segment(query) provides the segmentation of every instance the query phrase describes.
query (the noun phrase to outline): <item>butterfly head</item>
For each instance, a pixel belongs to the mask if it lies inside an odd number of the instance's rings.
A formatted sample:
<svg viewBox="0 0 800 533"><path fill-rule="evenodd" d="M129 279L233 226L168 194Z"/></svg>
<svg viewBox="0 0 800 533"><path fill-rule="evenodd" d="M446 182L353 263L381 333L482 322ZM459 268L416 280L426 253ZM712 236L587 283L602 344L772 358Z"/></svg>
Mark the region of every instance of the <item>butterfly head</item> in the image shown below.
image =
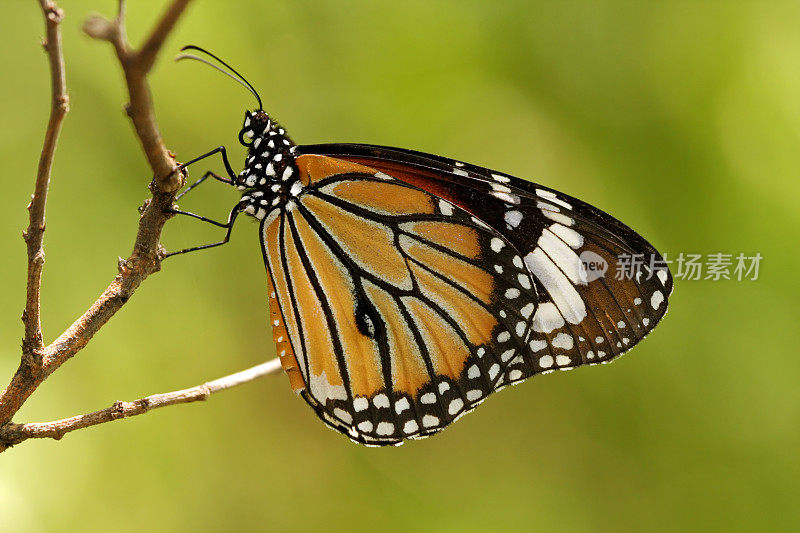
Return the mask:
<svg viewBox="0 0 800 533"><path fill-rule="evenodd" d="M243 200L249 204L244 212L262 219L272 208L285 205L302 189L295 160L296 147L284 129L272 119L262 110L246 111L242 128L239 134L239 140L248 150L244 168L234 182L243 193Z"/></svg>
<svg viewBox="0 0 800 533"><path fill-rule="evenodd" d="M267 113L262 110L250 111L246 109L243 125L239 135L239 141L243 146L250 147L256 139L264 136L271 128L272 121Z"/></svg>

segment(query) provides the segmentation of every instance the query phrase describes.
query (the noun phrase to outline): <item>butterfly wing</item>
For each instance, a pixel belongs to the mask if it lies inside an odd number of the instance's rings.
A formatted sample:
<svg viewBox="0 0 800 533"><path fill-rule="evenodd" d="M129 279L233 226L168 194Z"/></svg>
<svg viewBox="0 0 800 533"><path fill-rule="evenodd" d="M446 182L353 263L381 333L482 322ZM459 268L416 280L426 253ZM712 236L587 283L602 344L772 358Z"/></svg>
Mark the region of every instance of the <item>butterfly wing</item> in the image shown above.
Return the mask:
<svg viewBox="0 0 800 533"><path fill-rule="evenodd" d="M404 439L432 435L477 405L503 383L515 379L512 367L533 364L526 344L538 298L533 281L517 250L503 234L454 204L375 169L319 155L303 155L296 160L304 188L283 210L277 208L262 221L261 230L264 257L270 276L275 341L291 383L324 422L358 442L373 445L398 444Z"/></svg>
<svg viewBox="0 0 800 533"><path fill-rule="evenodd" d="M669 269L658 251L637 233L607 213L568 195L501 173L438 156L413 151L369 145L328 144L301 146L300 153L326 155L369 166L445 199L481 220L506 238L519 252L537 294L536 309L531 330L526 339L534 365L512 365L507 373L510 382L517 382L539 372L607 362L624 353L645 337L665 315L673 283Z"/></svg>

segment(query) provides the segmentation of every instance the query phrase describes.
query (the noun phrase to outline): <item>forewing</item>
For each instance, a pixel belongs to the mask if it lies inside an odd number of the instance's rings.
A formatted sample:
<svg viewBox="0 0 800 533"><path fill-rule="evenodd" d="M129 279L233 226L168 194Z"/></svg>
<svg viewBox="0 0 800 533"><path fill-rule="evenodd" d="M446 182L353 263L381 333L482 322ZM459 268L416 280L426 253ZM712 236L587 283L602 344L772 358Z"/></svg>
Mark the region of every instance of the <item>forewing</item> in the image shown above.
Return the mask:
<svg viewBox="0 0 800 533"><path fill-rule="evenodd" d="M672 275L659 252L637 233L610 215L573 197L502 173L429 154L379 146L345 144L302 146L299 151L308 154L323 154L369 166L452 202L500 233L519 251L526 269L532 277L538 298L532 328L527 338L529 363L510 367L509 380L516 382L539 372L607 362L627 351L648 334L666 313L667 299L673 288Z"/></svg>

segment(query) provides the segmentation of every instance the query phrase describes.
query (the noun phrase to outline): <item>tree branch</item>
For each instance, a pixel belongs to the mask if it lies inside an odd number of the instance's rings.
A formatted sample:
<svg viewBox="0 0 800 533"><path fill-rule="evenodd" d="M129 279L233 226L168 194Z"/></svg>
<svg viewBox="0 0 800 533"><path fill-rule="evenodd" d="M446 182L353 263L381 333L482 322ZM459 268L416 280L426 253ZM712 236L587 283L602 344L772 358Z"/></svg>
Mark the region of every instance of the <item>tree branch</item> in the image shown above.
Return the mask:
<svg viewBox="0 0 800 533"><path fill-rule="evenodd" d="M41 355L43 344L40 314L40 295L41 279L44 261L43 236L45 228L45 210L54 156L63 121L69 109L60 26L64 13L50 0L39 0L45 19L46 36L43 46L48 56L51 75L51 109L43 146L40 157L33 195L29 206L29 226L23 237L27 245L28 266L26 306L22 318L25 330L23 342L23 364L34 364Z"/></svg>
<svg viewBox="0 0 800 533"><path fill-rule="evenodd" d="M147 77L168 34L173 28L191 0L173 0L139 50L131 50L128 44L125 29L125 1L120 0L118 15L111 21L97 15L88 18L83 27L85 33L93 38L110 42L114 47L124 73L129 92L130 101L127 107L127 111L133 122L136 132L149 163L154 172L156 188L161 192L174 193L183 185L183 177L178 173L174 159L164 145L154 114L151 94L147 81Z"/></svg>
<svg viewBox="0 0 800 533"><path fill-rule="evenodd" d="M191 0L173 0L139 51L132 50L127 41L124 25L124 1L120 1L118 15L112 22L96 16L88 19L83 28L90 36L108 41L113 45L126 80L130 102L126 108L154 175L150 188L152 195L143 208L132 253L126 260L120 262L118 274L93 305L50 345L43 348L40 324L39 289L43 256L41 245L44 226L44 208L53 154L63 115L66 111L66 98L59 26L63 14L51 0L39 0L45 16L48 38L47 50L50 56L54 90L53 111L44 146L31 209L31 226L26 235L31 262L29 266L29 289L24 319L26 332L21 364L8 386L0 394L0 429L9 422L28 398L48 376L86 345L95 333L125 304L144 279L160 269L162 250L159 242L163 226L170 216L166 209L172 205L176 191L184 184L185 176L164 144L156 122L147 76L162 44ZM0 441L0 453L6 448Z"/></svg>
<svg viewBox="0 0 800 533"><path fill-rule="evenodd" d="M249 382L275 372L282 368L278 358L227 376L191 388L148 396L131 402L118 401L108 408L90 413L45 423L9 424L0 428L0 441L8 447L33 438L45 438L60 439L67 433L77 430L133 416L141 415L158 408L185 403L207 400L211 394Z"/></svg>

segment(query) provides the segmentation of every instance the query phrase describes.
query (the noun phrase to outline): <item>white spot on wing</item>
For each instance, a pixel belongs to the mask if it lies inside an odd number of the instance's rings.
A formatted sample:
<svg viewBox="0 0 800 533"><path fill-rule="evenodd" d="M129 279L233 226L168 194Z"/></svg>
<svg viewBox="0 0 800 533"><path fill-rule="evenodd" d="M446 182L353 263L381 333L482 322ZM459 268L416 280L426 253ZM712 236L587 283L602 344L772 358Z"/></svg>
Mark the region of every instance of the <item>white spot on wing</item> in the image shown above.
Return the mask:
<svg viewBox="0 0 800 533"><path fill-rule="evenodd" d="M423 426L428 427L436 426L440 422L438 417L431 415L425 415L422 420Z"/></svg>
<svg viewBox="0 0 800 533"><path fill-rule="evenodd" d="M328 399L347 400L347 394L343 385L331 385L324 371L318 376L311 375L310 378L309 388L312 395L319 400L323 402Z"/></svg>
<svg viewBox="0 0 800 533"><path fill-rule="evenodd" d="M534 316L533 323L533 329L538 332L547 333L564 326L564 319L553 302L547 302L546 303L540 304Z"/></svg>
<svg viewBox="0 0 800 533"><path fill-rule="evenodd" d="M529 344L531 351L536 352L540 351L545 348L547 347L547 342L544 340L532 340Z"/></svg>
<svg viewBox="0 0 800 533"><path fill-rule="evenodd" d="M529 318L533 312L534 308L534 304L532 303L528 303L520 309L520 313L526 318Z"/></svg>
<svg viewBox="0 0 800 533"><path fill-rule="evenodd" d="M352 415L342 409L337 407L333 409L333 414L343 422L348 425L352 423Z"/></svg>
<svg viewBox="0 0 800 533"><path fill-rule="evenodd" d="M395 403L395 410L397 414L399 414L410 407L410 406L409 402L407 398L403 397Z"/></svg>
<svg viewBox="0 0 800 533"><path fill-rule="evenodd" d="M453 416L461 410L463 406L463 402L460 398L456 398L449 403L448 409L448 413Z"/></svg>
<svg viewBox="0 0 800 533"><path fill-rule="evenodd" d="M573 249L568 246L560 239L547 229L545 229L537 242L538 246L544 251L549 258L569 279L575 285L585 285L587 278L583 269L583 265L580 258Z"/></svg>
<svg viewBox="0 0 800 533"><path fill-rule="evenodd" d="M652 296L651 299L651 305L654 310L657 310L660 306L663 301L664 301L664 297L661 291L655 291Z"/></svg>
<svg viewBox="0 0 800 533"><path fill-rule="evenodd" d="M493 191L489 193L495 197L509 204L517 205L521 203L520 197L514 194L505 193L503 192Z"/></svg>
<svg viewBox="0 0 800 533"><path fill-rule="evenodd" d="M376 431L377 435L390 435L394 433L394 424L387 422L379 422Z"/></svg>
<svg viewBox="0 0 800 533"><path fill-rule="evenodd" d="M564 366L569 365L571 361L569 357L564 355L557 355L555 360L557 365L560 366Z"/></svg>
<svg viewBox="0 0 800 533"><path fill-rule="evenodd" d="M390 404L389 405L389 400L386 394L378 394L373 400L373 404L378 408L388 408Z"/></svg>
<svg viewBox="0 0 800 533"><path fill-rule="evenodd" d="M571 282L564 274L542 250L540 247L525 256L524 261L530 270L544 286L564 319L573 324L579 324L586 316L586 309L584 301ZM575 264L574 271L579 270Z"/></svg>
<svg viewBox="0 0 800 533"><path fill-rule="evenodd" d="M572 348L574 344L574 340L572 336L565 333L558 333L552 342L552 346L556 348L560 348L566 350L568 350Z"/></svg>
<svg viewBox="0 0 800 533"><path fill-rule="evenodd" d="M569 246L574 249L580 248L584 242L583 236L574 230L557 223L552 225L548 228Z"/></svg>
<svg viewBox="0 0 800 533"><path fill-rule="evenodd" d="M483 396L483 392L482 391L478 389L467 391L466 396L469 401L474 401L482 397Z"/></svg>
<svg viewBox="0 0 800 533"><path fill-rule="evenodd" d="M353 400L353 407L356 412L359 412L365 410L368 406L368 402L366 398L362 397L358 397Z"/></svg>
<svg viewBox="0 0 800 533"><path fill-rule="evenodd" d="M519 211L515 210L509 210L504 215L504 219L510 226L514 228L518 227L523 218L523 214Z"/></svg>
<svg viewBox="0 0 800 533"><path fill-rule="evenodd" d="M547 218L565 226L571 226L574 224L574 220L572 218L557 212L551 211L546 209L542 209L542 214Z"/></svg>
<svg viewBox="0 0 800 533"><path fill-rule="evenodd" d="M562 206L568 209L572 209L572 206L568 203L558 198L553 192L540 189L537 189L536 192L537 195L544 198L551 202Z"/></svg>

